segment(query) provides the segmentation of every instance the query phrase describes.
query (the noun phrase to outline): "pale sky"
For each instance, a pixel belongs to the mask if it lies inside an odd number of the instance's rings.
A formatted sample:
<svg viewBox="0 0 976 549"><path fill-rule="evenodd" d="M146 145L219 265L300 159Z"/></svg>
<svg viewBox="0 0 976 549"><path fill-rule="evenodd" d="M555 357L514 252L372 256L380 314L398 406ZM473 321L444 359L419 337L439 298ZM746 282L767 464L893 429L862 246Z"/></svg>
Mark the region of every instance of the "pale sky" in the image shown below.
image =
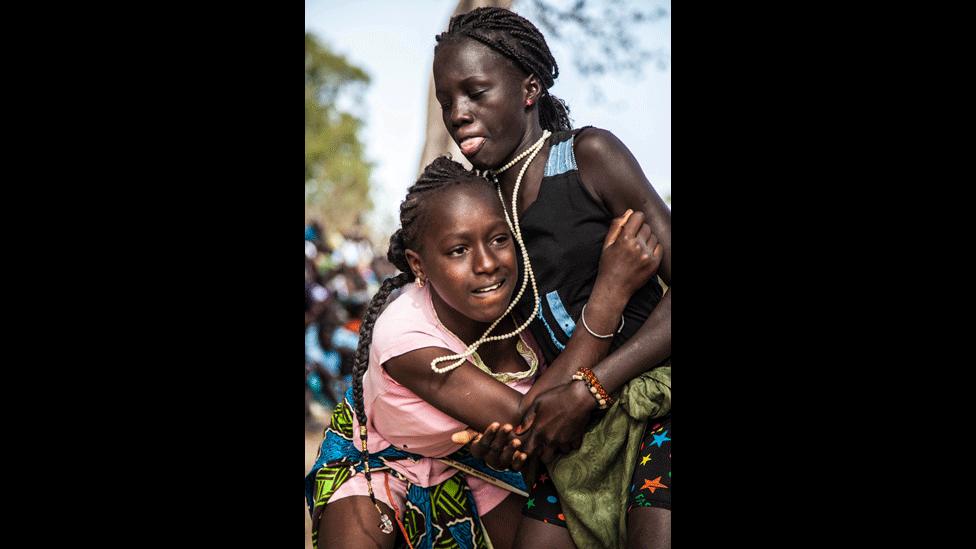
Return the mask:
<svg viewBox="0 0 976 549"><path fill-rule="evenodd" d="M366 219L382 233L389 234L396 228L399 203L416 177L425 130L427 93L436 35L446 29L449 17L458 0L305 0L305 29L314 34L326 45L369 73L372 81L363 95L364 105L347 105L367 122L360 137L365 142L367 159L375 164L371 181L374 213ZM591 82L578 74L569 55L569 46L547 36L547 40L560 68L560 76L550 91L568 103L574 127L592 125L612 131L634 154L648 178L664 199L671 191L671 69L659 70L651 61L638 79L626 73L600 76L603 100L594 101ZM644 26L644 48L653 50L664 47L670 55L671 22L671 17ZM668 0L663 6L670 12L672 3ZM519 12L517 0L512 9Z"/></svg>

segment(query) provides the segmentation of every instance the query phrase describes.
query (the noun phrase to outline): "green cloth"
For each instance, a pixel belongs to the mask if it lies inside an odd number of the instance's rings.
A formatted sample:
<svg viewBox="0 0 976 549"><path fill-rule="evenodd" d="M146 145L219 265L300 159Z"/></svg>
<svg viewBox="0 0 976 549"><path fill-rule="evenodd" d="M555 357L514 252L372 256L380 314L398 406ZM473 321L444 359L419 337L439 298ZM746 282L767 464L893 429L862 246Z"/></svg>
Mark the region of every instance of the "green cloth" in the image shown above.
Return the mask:
<svg viewBox="0 0 976 549"><path fill-rule="evenodd" d="M648 419L665 415L670 412L671 396L671 369L669 360L667 365L651 370L632 380L621 391L619 397L603 418L587 429L580 449L549 464L550 475L555 486L570 533L576 545L581 548L613 548L626 546L626 508L630 484L642 435Z"/></svg>

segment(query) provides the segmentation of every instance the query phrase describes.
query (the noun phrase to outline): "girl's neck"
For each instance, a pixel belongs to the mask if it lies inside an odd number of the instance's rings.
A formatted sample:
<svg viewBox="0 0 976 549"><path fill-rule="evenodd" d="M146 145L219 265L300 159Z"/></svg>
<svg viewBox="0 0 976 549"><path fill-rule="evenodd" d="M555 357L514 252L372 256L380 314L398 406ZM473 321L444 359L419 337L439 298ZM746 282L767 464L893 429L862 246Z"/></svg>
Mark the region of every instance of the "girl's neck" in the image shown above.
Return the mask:
<svg viewBox="0 0 976 549"><path fill-rule="evenodd" d="M440 297L434 289L430 287L430 295L433 308L438 320L442 326L461 340L465 346L472 344L476 341L483 335L485 330L490 326L490 322L481 322L468 318L451 307L445 302Z"/></svg>
<svg viewBox="0 0 976 549"><path fill-rule="evenodd" d="M544 175L546 160L549 156L550 144L544 143L529 165L525 166L529 158L523 160L501 174L499 181L503 201L510 215L513 196L519 173L522 168L526 168L525 174L521 182L517 204L518 214L519 218L532 205L538 196L542 179Z"/></svg>
<svg viewBox="0 0 976 549"><path fill-rule="evenodd" d="M536 143L542 137L543 132L537 116L532 116L525 133L520 142L511 155L502 165L503 166ZM514 186L518 173L525 161L524 159L497 176L504 189L511 190Z"/></svg>
<svg viewBox="0 0 976 549"><path fill-rule="evenodd" d="M461 341L464 346L469 346L481 337L490 324L476 321L462 315L445 303L431 287L430 293L432 306L442 327L452 333ZM521 336L517 336L504 340L484 343L477 352L483 362L494 372L519 372L525 369L525 361L519 358L516 348L516 344ZM499 322L494 331L496 335L512 331L516 327L509 314Z"/></svg>

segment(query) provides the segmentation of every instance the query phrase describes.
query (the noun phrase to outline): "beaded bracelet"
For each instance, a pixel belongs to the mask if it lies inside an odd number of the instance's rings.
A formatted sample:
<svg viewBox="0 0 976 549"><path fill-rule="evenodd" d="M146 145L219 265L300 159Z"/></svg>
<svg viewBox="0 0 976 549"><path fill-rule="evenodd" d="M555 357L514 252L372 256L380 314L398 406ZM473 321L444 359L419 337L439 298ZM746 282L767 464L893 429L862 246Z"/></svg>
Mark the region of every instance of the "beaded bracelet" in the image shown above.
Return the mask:
<svg viewBox="0 0 976 549"><path fill-rule="evenodd" d="M572 379L585 382L588 386L590 392L597 401L599 409L606 409L612 405L614 400L605 390L590 368L580 367L572 377Z"/></svg>

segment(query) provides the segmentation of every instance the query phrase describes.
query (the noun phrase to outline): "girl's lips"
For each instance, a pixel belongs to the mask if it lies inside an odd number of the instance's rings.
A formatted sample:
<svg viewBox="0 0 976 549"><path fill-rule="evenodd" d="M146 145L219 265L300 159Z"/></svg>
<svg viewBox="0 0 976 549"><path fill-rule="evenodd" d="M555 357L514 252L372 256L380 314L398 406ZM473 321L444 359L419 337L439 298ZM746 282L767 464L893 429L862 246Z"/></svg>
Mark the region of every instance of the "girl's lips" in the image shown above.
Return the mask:
<svg viewBox="0 0 976 549"><path fill-rule="evenodd" d="M476 290L471 292L476 296L481 297L491 296L495 294L504 288L506 284L507 279L504 279L493 285L484 287L487 288L493 288L487 291L480 291Z"/></svg>
<svg viewBox="0 0 976 549"><path fill-rule="evenodd" d="M462 152L466 157L470 157L476 154L481 149L485 142L485 137L468 137L461 141L459 145Z"/></svg>

